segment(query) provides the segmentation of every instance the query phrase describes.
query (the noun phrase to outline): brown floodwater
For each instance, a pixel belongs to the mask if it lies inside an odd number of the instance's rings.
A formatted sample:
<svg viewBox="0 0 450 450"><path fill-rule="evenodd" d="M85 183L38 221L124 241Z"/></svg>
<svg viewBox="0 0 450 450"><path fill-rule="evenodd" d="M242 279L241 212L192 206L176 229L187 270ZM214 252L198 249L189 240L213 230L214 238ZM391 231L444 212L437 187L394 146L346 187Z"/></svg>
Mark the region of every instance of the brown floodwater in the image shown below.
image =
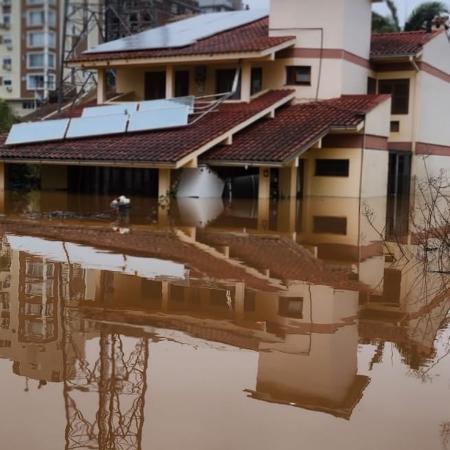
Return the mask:
<svg viewBox="0 0 450 450"><path fill-rule="evenodd" d="M1 206L0 227L0 433L4 450L118 449L187 450L299 450L450 450L450 303L448 277L435 261L426 259L418 236L410 232L410 204L398 199L313 198L296 201L258 203L254 201L184 200L161 206L149 199L133 197L131 210L118 214L110 210L108 197L33 192L28 194L7 192Z"/></svg>

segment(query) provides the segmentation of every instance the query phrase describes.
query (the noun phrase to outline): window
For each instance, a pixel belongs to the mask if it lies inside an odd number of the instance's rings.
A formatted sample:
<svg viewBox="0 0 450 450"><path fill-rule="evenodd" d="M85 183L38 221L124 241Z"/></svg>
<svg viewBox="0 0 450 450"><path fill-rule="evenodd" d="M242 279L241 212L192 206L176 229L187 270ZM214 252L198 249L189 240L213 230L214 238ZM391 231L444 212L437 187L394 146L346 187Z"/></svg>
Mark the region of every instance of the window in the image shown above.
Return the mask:
<svg viewBox="0 0 450 450"><path fill-rule="evenodd" d="M3 43L8 47L10 47L12 44L12 40L11 36L7 35L6 34L3 38Z"/></svg>
<svg viewBox="0 0 450 450"><path fill-rule="evenodd" d="M223 69L216 71L216 92L221 94L230 92L233 90L233 86L236 74L236 69ZM241 95L241 79L239 78L238 86L235 94L230 98L235 99L239 99Z"/></svg>
<svg viewBox="0 0 450 450"><path fill-rule="evenodd" d="M287 85L300 85L311 86L311 66L289 66L286 68L287 72Z"/></svg>
<svg viewBox="0 0 450 450"><path fill-rule="evenodd" d="M29 69L44 68L45 66L45 53L28 53L27 56L27 66ZM48 64L49 68L55 68L55 54L53 53L49 53L48 56Z"/></svg>
<svg viewBox="0 0 450 450"><path fill-rule="evenodd" d="M22 109L29 110L34 110L35 108L35 102L33 101L26 101L22 102Z"/></svg>
<svg viewBox="0 0 450 450"><path fill-rule="evenodd" d="M349 160L325 159L316 159L316 167L315 176L341 177L349 177Z"/></svg>
<svg viewBox="0 0 450 450"><path fill-rule="evenodd" d="M44 0L27 0L27 5L42 5L44 4ZM48 0L48 3L51 5L56 5L56 0Z"/></svg>
<svg viewBox="0 0 450 450"><path fill-rule="evenodd" d="M367 94L376 94L377 85L377 81L375 78L369 77L368 78Z"/></svg>
<svg viewBox="0 0 450 450"><path fill-rule="evenodd" d="M31 47L45 47L48 42L48 46L53 47L55 47L55 33L51 32L50 33L38 32L29 32L28 35L28 46Z"/></svg>
<svg viewBox="0 0 450 450"><path fill-rule="evenodd" d="M8 77L4 77L3 80L3 85L6 86L12 86L12 79Z"/></svg>
<svg viewBox="0 0 450 450"><path fill-rule="evenodd" d="M262 68L252 68L251 71L251 95L254 95L262 91L263 87L263 72Z"/></svg>
<svg viewBox="0 0 450 450"><path fill-rule="evenodd" d="M30 90L35 90L44 89L45 85L44 75L42 74L38 74L36 75L27 75L27 89Z"/></svg>
<svg viewBox="0 0 450 450"><path fill-rule="evenodd" d="M379 94L392 94L392 107L391 114L409 114L409 103L410 79L396 79L392 80L379 80Z"/></svg>
<svg viewBox="0 0 450 450"><path fill-rule="evenodd" d="M299 297L295 298L279 297L279 315L284 317L297 318L303 318L303 298Z"/></svg>
<svg viewBox="0 0 450 450"><path fill-rule="evenodd" d="M10 57L7 57L3 58L3 68L6 70L10 70L12 65L12 59Z"/></svg>
<svg viewBox="0 0 450 450"><path fill-rule="evenodd" d="M390 131L393 132L399 132L400 130L400 122L398 121L391 121L390 124Z"/></svg>
<svg viewBox="0 0 450 450"><path fill-rule="evenodd" d="M45 22L45 12L42 10L34 10L32 11L28 11L27 20L27 25L30 26L43 26Z"/></svg>
<svg viewBox="0 0 450 450"><path fill-rule="evenodd" d="M323 233L328 234L343 235L347 235L347 218L343 217L314 216L313 221L313 228L314 232L319 234Z"/></svg>

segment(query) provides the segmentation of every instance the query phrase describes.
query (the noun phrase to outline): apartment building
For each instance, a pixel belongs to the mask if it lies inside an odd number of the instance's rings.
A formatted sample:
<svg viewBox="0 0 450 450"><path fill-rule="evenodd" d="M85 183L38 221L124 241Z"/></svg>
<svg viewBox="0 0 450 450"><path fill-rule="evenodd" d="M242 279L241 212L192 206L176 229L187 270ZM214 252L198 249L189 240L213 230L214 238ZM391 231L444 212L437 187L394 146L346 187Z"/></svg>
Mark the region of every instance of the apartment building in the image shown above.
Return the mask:
<svg viewBox="0 0 450 450"><path fill-rule="evenodd" d="M6 99L11 105L16 114L23 115L33 110L39 102L48 97L56 90L59 62L61 25L60 21L61 11L61 4L56 0L23 0L19 1L3 0L0 4L1 9L0 28L0 97Z"/></svg>

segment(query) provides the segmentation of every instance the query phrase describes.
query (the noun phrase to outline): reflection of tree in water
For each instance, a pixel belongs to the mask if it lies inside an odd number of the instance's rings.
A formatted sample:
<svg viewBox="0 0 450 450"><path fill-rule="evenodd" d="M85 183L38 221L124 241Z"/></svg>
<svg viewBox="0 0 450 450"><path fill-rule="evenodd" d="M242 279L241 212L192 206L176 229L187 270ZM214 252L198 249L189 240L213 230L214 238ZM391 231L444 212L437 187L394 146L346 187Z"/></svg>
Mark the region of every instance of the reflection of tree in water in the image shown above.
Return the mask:
<svg viewBox="0 0 450 450"><path fill-rule="evenodd" d="M66 336L66 356L71 354L76 362L66 360L66 367L73 373L67 373L64 388L67 421L66 432L66 450L76 448L131 450L140 449L142 444L142 432L144 420L144 406L146 390L146 376L148 360L148 341L145 337L126 338L116 330L102 324L100 332L98 358L91 364L81 350L70 336ZM99 406L94 416L91 410L93 404ZM92 395L98 400L93 401Z"/></svg>
<svg viewBox="0 0 450 450"><path fill-rule="evenodd" d="M448 331L450 303L450 180L444 171L434 177L427 171L427 163L425 158L425 178L416 183L414 206L410 207L406 221L409 225L405 228L405 221L398 217L398 213L405 211L404 204L411 200L399 199L397 203L399 209L390 213L396 218L390 221L389 213L385 230L376 230L382 238L386 235L385 249L392 262L392 266L401 270L403 276L409 276L411 280L406 297L413 312L408 312L398 324L410 327L410 337L419 336L412 347L409 342L396 342L394 345L404 361L411 368L411 374L420 378L423 382L430 381L432 377L432 371L450 356L450 335ZM439 336L439 348L430 355L423 354L420 350L421 337L432 336L435 343ZM442 442L445 449L450 449L450 421L441 425ZM373 210L366 206L362 213L373 227L375 222ZM376 356L377 360L381 358L382 347Z"/></svg>

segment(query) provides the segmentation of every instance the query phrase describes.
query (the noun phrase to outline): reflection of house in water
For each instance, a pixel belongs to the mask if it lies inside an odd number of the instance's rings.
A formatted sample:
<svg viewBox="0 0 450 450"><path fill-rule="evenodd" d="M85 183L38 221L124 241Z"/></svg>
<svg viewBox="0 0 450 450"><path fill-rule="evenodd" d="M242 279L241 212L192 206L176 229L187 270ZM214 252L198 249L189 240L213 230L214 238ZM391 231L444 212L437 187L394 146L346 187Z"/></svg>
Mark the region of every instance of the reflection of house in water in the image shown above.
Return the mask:
<svg viewBox="0 0 450 450"><path fill-rule="evenodd" d="M410 291L420 295L414 283L418 274L399 267L386 268L381 238L375 229L386 220L381 211L387 206L374 200L370 205L325 198L305 201L301 224L293 231L218 229L219 220L207 229L136 226L127 235L87 224L82 230L66 221L63 225L15 223L3 226L9 243L13 277L11 281L19 307L17 330L35 340L49 339L43 345L64 342L54 360L65 361L65 399L69 420L66 436L68 449L81 445L94 447L102 440L112 447L122 440L139 447L150 341L158 338L158 329L178 330L199 338L257 351L259 356L255 385L248 394L255 398L319 411L349 419L370 379L358 373L357 349L360 337L376 340L392 323L380 311L386 310L398 319L392 326L396 333L404 333L405 346L421 342L430 349L444 311L421 334L416 332L427 324L425 307L406 306L400 301L386 309L387 298L393 298L392 270L401 272L400 299ZM134 423L129 435L121 434L117 423ZM371 211L371 224L365 224L364 208ZM58 308L61 300L66 307L63 315ZM100 405L98 410L88 407L94 403Z"/></svg>

